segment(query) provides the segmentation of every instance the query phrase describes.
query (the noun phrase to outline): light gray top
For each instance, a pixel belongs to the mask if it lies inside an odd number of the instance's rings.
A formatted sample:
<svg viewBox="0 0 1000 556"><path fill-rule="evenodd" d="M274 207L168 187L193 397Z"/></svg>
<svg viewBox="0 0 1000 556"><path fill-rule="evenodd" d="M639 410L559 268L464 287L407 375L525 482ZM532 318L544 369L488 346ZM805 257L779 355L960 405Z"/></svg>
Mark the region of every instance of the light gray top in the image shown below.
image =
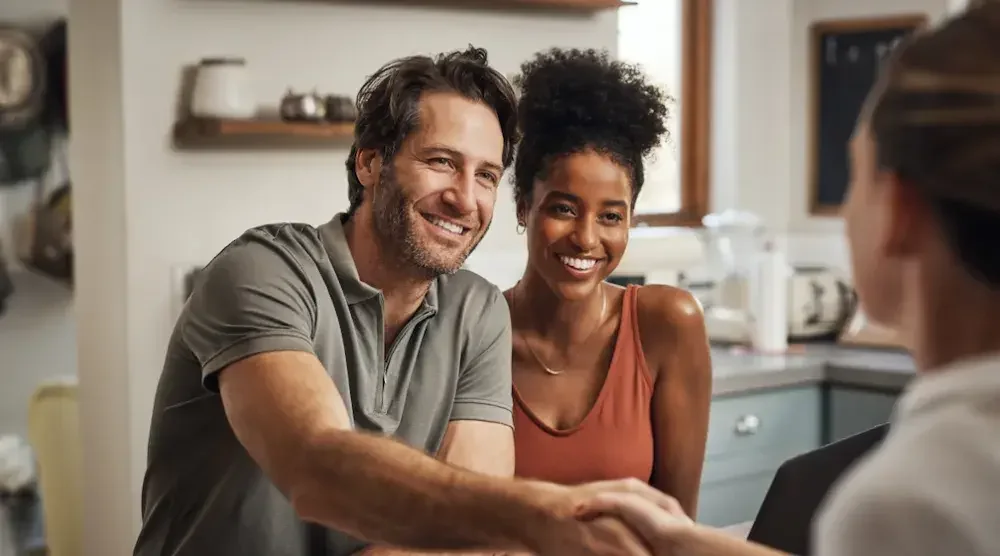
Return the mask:
<svg viewBox="0 0 1000 556"><path fill-rule="evenodd" d="M834 490L821 512L816 529L814 553L820 556L878 555L883 556L995 556L1000 554L1000 368L1000 356L967 361L915 379L898 403L889 434L881 446L856 465Z"/></svg>
<svg viewBox="0 0 1000 556"><path fill-rule="evenodd" d="M238 442L227 421L218 392L217 373L242 358L268 351L293 350L316 354L336 384L356 429L393 436L430 454L436 453L451 420L480 420L512 425L511 332L508 307L497 287L466 270L434 280L421 306L386 352L383 339L383 296L360 280L346 241L340 214L319 229L304 224L277 224L251 229L223 250L198 276L198 282L173 331L155 398L142 500L143 527L135 548L135 555L298 556L307 555L307 526ZM328 534L331 555L351 554L365 545L340 534Z"/></svg>

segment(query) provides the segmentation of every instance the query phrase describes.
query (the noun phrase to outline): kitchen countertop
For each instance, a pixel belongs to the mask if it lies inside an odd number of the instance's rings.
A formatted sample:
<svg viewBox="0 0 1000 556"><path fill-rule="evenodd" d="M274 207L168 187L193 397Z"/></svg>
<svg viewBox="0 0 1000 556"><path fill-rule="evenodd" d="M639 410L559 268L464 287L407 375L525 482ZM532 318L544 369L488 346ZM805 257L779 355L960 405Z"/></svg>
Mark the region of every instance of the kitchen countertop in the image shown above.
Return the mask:
<svg viewBox="0 0 1000 556"><path fill-rule="evenodd" d="M828 383L849 387L895 391L902 390L915 374L915 368L909 355L901 351L846 347L831 344L807 346L803 354L767 355L736 351L722 347L713 347L713 395L718 396L746 393L753 390L803 386L811 384Z"/></svg>

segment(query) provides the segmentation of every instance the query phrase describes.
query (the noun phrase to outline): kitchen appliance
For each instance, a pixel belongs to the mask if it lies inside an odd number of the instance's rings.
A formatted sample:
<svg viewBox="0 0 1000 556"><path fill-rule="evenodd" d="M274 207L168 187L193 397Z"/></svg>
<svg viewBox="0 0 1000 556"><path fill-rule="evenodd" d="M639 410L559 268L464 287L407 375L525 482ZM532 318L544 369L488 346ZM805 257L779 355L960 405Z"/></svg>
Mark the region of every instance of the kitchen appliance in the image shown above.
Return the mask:
<svg viewBox="0 0 1000 556"><path fill-rule="evenodd" d="M707 331L713 341L746 343L750 340L753 315L750 311L750 280L753 275L756 254L761 252L763 229L759 218L752 213L730 210L706 215L702 221L701 238L705 247L708 278L708 291L701 296L704 307Z"/></svg>
<svg viewBox="0 0 1000 556"><path fill-rule="evenodd" d="M327 117L327 99L315 92L300 94L289 89L282 98L279 105L279 110L281 118L286 121L297 122L323 122Z"/></svg>
<svg viewBox="0 0 1000 556"><path fill-rule="evenodd" d="M834 270L821 267L791 267L789 269L788 302L788 338L790 342L835 341L851 319L856 307L856 294L847 280ZM713 342L747 344L751 339L751 326L753 317L748 304L741 306L709 306L705 308L706 325L709 337ZM732 282L728 286L731 290L728 294L730 299L749 299L749 282L738 283Z"/></svg>
<svg viewBox="0 0 1000 556"><path fill-rule="evenodd" d="M193 116L204 118L235 119L249 119L255 116L257 108L251 89L250 77L246 62L243 58L205 58L198 63L190 109Z"/></svg>
<svg viewBox="0 0 1000 556"><path fill-rule="evenodd" d="M835 341L854 313L856 302L856 295L848 280L838 272L825 267L797 266L792 269L789 287L789 341L805 341L822 340Z"/></svg>
<svg viewBox="0 0 1000 556"><path fill-rule="evenodd" d="M703 298L707 330L710 339L715 342L744 344L750 342L753 318L750 294L755 263L769 237L757 216L749 212L729 211L707 215L703 220L703 233L711 282L710 293ZM788 270L788 339L792 342L828 340L834 342L853 314L856 301L853 289L846 278L833 269L811 266L790 266Z"/></svg>
<svg viewBox="0 0 1000 556"><path fill-rule="evenodd" d="M356 120L357 116L357 109L354 100L349 97L341 95L327 95L325 98L325 104L326 120L332 122L352 122Z"/></svg>

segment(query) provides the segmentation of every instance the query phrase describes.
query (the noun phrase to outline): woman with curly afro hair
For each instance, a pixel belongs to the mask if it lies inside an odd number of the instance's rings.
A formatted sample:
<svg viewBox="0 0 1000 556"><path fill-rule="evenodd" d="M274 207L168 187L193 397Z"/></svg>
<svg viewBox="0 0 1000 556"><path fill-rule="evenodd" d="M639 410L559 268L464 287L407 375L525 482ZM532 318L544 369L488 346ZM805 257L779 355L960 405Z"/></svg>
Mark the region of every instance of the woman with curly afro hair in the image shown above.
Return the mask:
<svg viewBox="0 0 1000 556"><path fill-rule="evenodd" d="M662 285L620 287L604 282L625 255L635 203L644 183L644 159L667 138L668 96L649 82L638 67L615 61L602 52L554 49L540 54L524 64L515 83L521 90L518 119L523 135L515 161L514 189L519 231L527 235L528 263L519 282L505 294L511 310L514 335L513 369L515 409L516 474L564 484L631 477L645 481L678 499L687 513L695 514L706 441L711 384L710 357L700 306L688 292Z"/></svg>

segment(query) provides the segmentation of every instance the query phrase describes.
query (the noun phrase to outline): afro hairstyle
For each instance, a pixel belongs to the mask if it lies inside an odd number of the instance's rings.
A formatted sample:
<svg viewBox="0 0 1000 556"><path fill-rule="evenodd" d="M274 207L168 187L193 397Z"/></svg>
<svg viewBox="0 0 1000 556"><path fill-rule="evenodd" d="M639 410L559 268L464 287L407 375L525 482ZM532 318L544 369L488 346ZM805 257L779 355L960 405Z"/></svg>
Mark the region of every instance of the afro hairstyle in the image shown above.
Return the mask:
<svg viewBox="0 0 1000 556"><path fill-rule="evenodd" d="M643 160L667 138L668 105L672 100L662 89L650 83L640 67L611 59L606 51L554 48L537 54L521 66L521 73L515 77L515 85L520 91L518 122L522 135L515 162L514 195L518 208L530 203L536 179L545 177L552 163L565 156L590 150L606 155L626 170L631 178L633 207L644 182Z"/></svg>

